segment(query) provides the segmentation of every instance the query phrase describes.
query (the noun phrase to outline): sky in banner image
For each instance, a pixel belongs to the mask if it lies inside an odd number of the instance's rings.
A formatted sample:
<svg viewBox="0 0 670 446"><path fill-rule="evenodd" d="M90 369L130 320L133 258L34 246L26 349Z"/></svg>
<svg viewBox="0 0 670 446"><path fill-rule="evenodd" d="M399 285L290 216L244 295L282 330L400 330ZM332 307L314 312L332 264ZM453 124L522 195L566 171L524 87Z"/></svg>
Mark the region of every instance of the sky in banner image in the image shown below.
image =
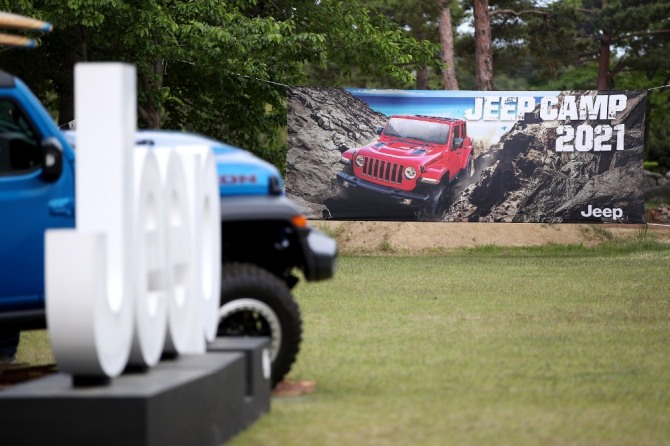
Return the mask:
<svg viewBox="0 0 670 446"><path fill-rule="evenodd" d="M372 109L388 116L395 115L420 115L466 119L466 111L474 112L476 106L473 91L393 90L347 89L351 94L367 103ZM474 138L489 138L493 144L511 127L509 122L496 119L483 120L475 127L470 129L469 134ZM535 102L539 104L541 98L547 96L557 96L560 92L505 92L511 94L524 94L534 98ZM501 98L500 92L476 92L479 98ZM510 103L514 113L517 109L516 103Z"/></svg>
<svg viewBox="0 0 670 446"><path fill-rule="evenodd" d="M291 88L288 93L289 111L289 150L287 156L287 191L307 208L312 218L372 220L400 220L498 222L643 222L642 152L644 148L646 91L496 91L428 91L304 88Z"/></svg>

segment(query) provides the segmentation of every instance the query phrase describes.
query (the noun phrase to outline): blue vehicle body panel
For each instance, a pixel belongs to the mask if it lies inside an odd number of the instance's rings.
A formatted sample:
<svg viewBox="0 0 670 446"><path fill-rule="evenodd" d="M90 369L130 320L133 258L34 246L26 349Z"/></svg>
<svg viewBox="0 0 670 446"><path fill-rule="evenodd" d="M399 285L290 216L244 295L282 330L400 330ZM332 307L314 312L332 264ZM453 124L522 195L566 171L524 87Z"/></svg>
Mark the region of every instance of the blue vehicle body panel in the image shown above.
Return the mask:
<svg viewBox="0 0 670 446"><path fill-rule="evenodd" d="M45 230L52 228L70 228L75 226L75 160L76 132L61 131L36 97L19 79L0 71L0 102L16 113L0 115L0 155L9 156L4 165L0 163L0 327L13 327L17 330L39 328L44 322L44 292ZM334 241L308 227L293 228L292 217L300 213L285 195L283 179L276 167L244 150L204 136L176 131L141 130L135 133L136 144L157 147L204 145L212 148L216 160L222 206L224 202L236 210L234 214L235 222L266 221L269 217L292 226L281 230L294 232L299 253L268 266L289 271L296 266L303 269L307 280L322 280L332 276L335 266L336 246ZM56 138L62 149L62 174L45 175L41 166L45 140ZM26 115L22 122L23 128L15 127L14 116ZM28 162L20 165L11 158L18 155L22 157L28 156ZM268 258L268 252L258 252L259 261ZM274 242L268 245L270 250L279 250ZM224 211L221 222L229 225L231 220L226 220ZM58 150L52 144L48 150ZM270 206L275 213L267 212Z"/></svg>
<svg viewBox="0 0 670 446"><path fill-rule="evenodd" d="M196 145L205 145L212 148L215 156L219 178L220 196L227 197L256 195L267 196L272 181L276 182L277 195L284 195L284 186L282 177L278 169L273 165L240 148L200 135L175 131L140 130L136 133L135 140L137 144L153 147L166 147ZM76 131L64 131L64 135L72 146L76 146Z"/></svg>
<svg viewBox="0 0 670 446"><path fill-rule="evenodd" d="M52 183L45 182L41 176L41 168L15 174L0 176L0 285L0 311L37 308L44 306L44 231L48 228L73 227L75 223L74 212L74 156L71 149L53 121L32 92L17 78L13 88L0 88L0 98L11 100L19 106L42 139L56 137L63 149L63 173L58 180Z"/></svg>
<svg viewBox="0 0 670 446"><path fill-rule="evenodd" d="M0 312L44 308L44 234L47 228L75 227L74 194L76 132L60 130L32 93L18 80L14 89L0 89L0 97L10 98L21 107L43 139L55 137L63 147L63 172L56 182L46 182L41 176L41 167L21 175L0 175L0 285ZM277 195L283 195L283 181L276 167L239 148L199 135L173 131L137 131L135 143L155 147L166 147L196 145L206 145L214 151L220 183L221 197L248 196L268 196L269 186L273 180L279 187Z"/></svg>
<svg viewBox="0 0 670 446"><path fill-rule="evenodd" d="M247 195L260 195L264 196L268 195L272 178L276 179L278 183L278 189L282 196L284 190L282 177L277 169L272 165L261 160L246 152L239 151L237 152L220 153L215 149L217 168L219 177L220 193L222 197L227 197Z"/></svg>
<svg viewBox="0 0 670 446"><path fill-rule="evenodd" d="M168 147L178 145L206 145L212 148L215 155L220 183L220 196L261 195L268 195L269 184L273 178L277 181L279 186L278 190L283 194L283 180L277 168L269 163L240 148L204 136L189 133L170 131L137 131L136 138L136 143L147 143L155 147Z"/></svg>

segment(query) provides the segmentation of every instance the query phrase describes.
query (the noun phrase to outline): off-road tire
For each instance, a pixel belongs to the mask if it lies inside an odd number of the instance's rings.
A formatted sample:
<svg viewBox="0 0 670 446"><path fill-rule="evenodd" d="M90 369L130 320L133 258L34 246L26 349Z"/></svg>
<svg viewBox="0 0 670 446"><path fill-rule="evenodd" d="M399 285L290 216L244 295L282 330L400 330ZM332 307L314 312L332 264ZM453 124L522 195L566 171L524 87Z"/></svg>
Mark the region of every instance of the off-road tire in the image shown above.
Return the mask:
<svg viewBox="0 0 670 446"><path fill-rule="evenodd" d="M449 195L449 187L443 183L438 185L432 190L430 191L428 199L422 208L417 212L418 219L422 221L440 221L444 216L448 207Z"/></svg>
<svg viewBox="0 0 670 446"><path fill-rule="evenodd" d="M285 283L274 275L256 265L244 263L229 263L223 265L218 329L217 336L261 336L270 337L271 343L272 372L271 377L272 387L279 383L289 371L299 351L302 337L302 322L299 308Z"/></svg>

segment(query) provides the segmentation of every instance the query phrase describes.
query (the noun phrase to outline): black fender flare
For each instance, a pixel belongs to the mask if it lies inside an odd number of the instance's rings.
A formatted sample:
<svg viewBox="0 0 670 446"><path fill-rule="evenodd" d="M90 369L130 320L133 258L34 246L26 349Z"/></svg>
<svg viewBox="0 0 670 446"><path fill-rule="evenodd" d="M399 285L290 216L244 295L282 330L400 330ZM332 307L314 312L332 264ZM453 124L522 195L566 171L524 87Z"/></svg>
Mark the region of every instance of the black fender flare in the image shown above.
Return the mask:
<svg viewBox="0 0 670 446"><path fill-rule="evenodd" d="M335 274L335 260L337 256L337 245L336 241L321 231L309 226L302 212L296 204L286 196L260 196L254 197L241 196L237 197L221 197L221 222L270 221L283 221L292 227L296 234L302 257L302 270L306 280L311 281L317 281L329 279Z"/></svg>

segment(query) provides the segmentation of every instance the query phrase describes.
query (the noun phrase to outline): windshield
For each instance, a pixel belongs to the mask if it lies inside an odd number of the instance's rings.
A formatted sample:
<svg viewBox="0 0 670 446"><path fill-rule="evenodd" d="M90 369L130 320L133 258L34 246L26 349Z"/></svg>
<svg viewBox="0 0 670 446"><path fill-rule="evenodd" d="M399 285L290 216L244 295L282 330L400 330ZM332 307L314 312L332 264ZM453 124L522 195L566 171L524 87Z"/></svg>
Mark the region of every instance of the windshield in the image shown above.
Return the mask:
<svg viewBox="0 0 670 446"><path fill-rule="evenodd" d="M431 143L444 144L448 143L450 124L410 119L392 118L386 126L384 130L384 135L404 138L408 138L420 140Z"/></svg>

